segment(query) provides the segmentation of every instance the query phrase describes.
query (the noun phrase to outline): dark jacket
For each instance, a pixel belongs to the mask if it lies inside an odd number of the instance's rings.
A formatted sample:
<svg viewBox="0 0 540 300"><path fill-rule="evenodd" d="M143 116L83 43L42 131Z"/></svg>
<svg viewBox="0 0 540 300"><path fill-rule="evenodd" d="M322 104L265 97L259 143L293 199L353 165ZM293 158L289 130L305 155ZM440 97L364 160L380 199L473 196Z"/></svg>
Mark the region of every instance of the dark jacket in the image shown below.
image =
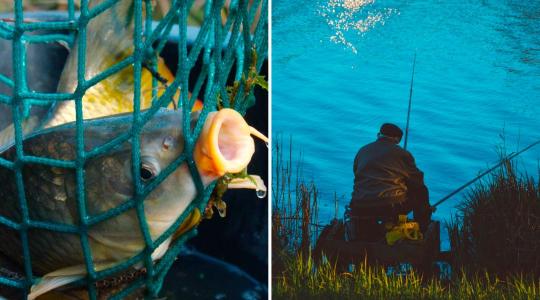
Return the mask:
<svg viewBox="0 0 540 300"><path fill-rule="evenodd" d="M351 203L351 207L366 206L373 206L386 205L405 201L408 190L424 187L423 173L417 168L413 157L410 153L391 141L385 138L379 138L378 140L363 147L359 150L355 158L353 169L355 177Z"/></svg>

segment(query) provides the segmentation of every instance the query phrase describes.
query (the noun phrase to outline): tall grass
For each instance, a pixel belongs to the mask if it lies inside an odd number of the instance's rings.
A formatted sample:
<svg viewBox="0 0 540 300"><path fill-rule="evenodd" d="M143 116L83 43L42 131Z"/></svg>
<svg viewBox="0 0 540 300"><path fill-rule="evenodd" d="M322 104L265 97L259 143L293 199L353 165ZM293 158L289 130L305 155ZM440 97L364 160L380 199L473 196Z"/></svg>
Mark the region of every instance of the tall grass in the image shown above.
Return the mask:
<svg viewBox="0 0 540 300"><path fill-rule="evenodd" d="M344 272L333 262L327 260L315 261L311 253L313 242L318 237L318 189L313 181L305 183L302 172L302 154L294 164L292 138L285 149L282 138L274 147L272 232L273 270L273 299L540 299L540 278L537 271L540 257L539 214L539 184L525 176L517 176L515 168L509 163L487 180L475 186L462 203L459 209L460 213L449 226L454 262L451 276L439 277L426 277L413 270L402 272L390 272L382 267L369 265L366 261L349 272Z"/></svg>
<svg viewBox="0 0 540 300"><path fill-rule="evenodd" d="M316 264L309 256L306 260L302 255L298 255L289 261L285 272L273 278L273 287L272 291L273 299L532 299L540 299L540 279L522 276L506 276L503 280L494 278L487 273L480 273L472 276L460 271L452 280L441 280L437 278L425 278L413 271L400 275L390 275L384 269L363 263L359 265L352 272L341 272L331 263L327 261Z"/></svg>
<svg viewBox="0 0 540 300"><path fill-rule="evenodd" d="M540 276L540 179L536 183L533 178L523 174L519 174L515 164L508 161L487 179L480 182L470 190L458 207L458 212L451 223L447 225L454 258L454 265L458 267L465 267L475 270L485 270L492 274L500 275L526 273Z"/></svg>
<svg viewBox="0 0 540 300"><path fill-rule="evenodd" d="M306 182L303 180L302 167L302 154L300 153L296 164L293 165L293 158L292 137L289 141L288 156L288 160L284 160L283 141L281 137L273 148L274 154L273 156L274 176L272 188L273 197L272 222L272 251L274 259L274 270L280 270L284 267L282 258L290 253L301 253L304 257L309 254L314 240L318 235L317 227L318 215L318 190L313 182Z"/></svg>

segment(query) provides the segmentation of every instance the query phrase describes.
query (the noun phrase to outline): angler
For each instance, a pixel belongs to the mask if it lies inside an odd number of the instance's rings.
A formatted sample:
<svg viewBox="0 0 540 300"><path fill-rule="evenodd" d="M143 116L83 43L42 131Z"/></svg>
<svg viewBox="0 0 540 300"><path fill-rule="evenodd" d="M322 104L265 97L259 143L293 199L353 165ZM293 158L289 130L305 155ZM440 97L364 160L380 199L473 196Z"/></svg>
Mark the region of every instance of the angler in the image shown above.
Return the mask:
<svg viewBox="0 0 540 300"><path fill-rule="evenodd" d="M386 123L381 126L376 141L362 147L358 152L354 161L353 171L355 176L351 202L348 209L349 222L347 227L349 239L375 240L386 231L381 221L394 221L398 219L398 215L405 215L412 211L414 212L414 219L419 223L421 231L425 232L430 222L432 210L429 204L428 190L424 182L423 172L419 170L411 153L399 146L403 133L399 127L393 124Z"/></svg>

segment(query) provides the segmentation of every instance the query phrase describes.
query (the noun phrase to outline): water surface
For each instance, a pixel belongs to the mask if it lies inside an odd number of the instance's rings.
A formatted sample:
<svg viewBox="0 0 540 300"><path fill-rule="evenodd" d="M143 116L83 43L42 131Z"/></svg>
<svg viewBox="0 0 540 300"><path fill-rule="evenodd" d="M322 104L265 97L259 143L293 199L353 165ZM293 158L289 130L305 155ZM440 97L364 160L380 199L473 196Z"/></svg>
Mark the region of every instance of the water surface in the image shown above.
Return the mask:
<svg viewBox="0 0 540 300"><path fill-rule="evenodd" d="M381 122L393 122L405 128L413 56L417 54L411 119L407 149L415 156L417 164L424 172L432 204L499 160L496 148L504 144L508 152L517 151L540 138L540 2L532 1L433 1L305 0L289 1L273 0L272 59L272 84L273 134L293 135L294 147L303 151L304 173L308 179L313 178L320 190L321 221L327 221L334 215L333 194L338 193L342 215L344 206L349 202L353 183L352 162L359 147L374 140ZM521 155L517 162L532 175L538 176L539 146ZM456 204L464 197L462 193L439 206L434 219L448 220ZM449 247L445 240L442 247Z"/></svg>

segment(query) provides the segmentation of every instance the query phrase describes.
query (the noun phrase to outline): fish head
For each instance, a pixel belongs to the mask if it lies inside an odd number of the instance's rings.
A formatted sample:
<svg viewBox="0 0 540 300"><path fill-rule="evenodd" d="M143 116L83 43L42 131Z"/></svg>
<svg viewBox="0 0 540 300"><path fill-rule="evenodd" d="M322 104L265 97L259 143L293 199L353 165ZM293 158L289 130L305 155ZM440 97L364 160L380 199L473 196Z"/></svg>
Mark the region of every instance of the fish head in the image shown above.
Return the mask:
<svg viewBox="0 0 540 300"><path fill-rule="evenodd" d="M155 186L145 198L144 203L145 216L152 238L156 238L168 229L188 207L198 194L195 175L199 177L204 189L215 180L227 173L238 173L247 167L255 151L254 140L251 136L253 130L239 113L231 109L223 109L216 112L210 112L205 120L198 138L194 141L192 162L187 161L189 156L185 153L187 142L184 136L183 124L181 111L166 110L150 120L143 128L140 135L140 161L137 172L133 172L132 159L125 157L126 153L117 152L126 159L119 157L114 160L122 163L121 167L107 173L116 174L109 178L108 184L112 189L116 189L115 194L124 194L119 198L126 199L132 196L133 188L124 189L126 181L131 188L132 175L136 174L145 188L154 184ZM191 112L190 130L194 129L199 118L200 112ZM159 177L163 171L169 174L156 185L154 181ZM115 227L119 229L133 222L122 222ZM193 174L189 167L189 162L194 166L193 171L199 174ZM183 160L178 160L183 155Z"/></svg>

